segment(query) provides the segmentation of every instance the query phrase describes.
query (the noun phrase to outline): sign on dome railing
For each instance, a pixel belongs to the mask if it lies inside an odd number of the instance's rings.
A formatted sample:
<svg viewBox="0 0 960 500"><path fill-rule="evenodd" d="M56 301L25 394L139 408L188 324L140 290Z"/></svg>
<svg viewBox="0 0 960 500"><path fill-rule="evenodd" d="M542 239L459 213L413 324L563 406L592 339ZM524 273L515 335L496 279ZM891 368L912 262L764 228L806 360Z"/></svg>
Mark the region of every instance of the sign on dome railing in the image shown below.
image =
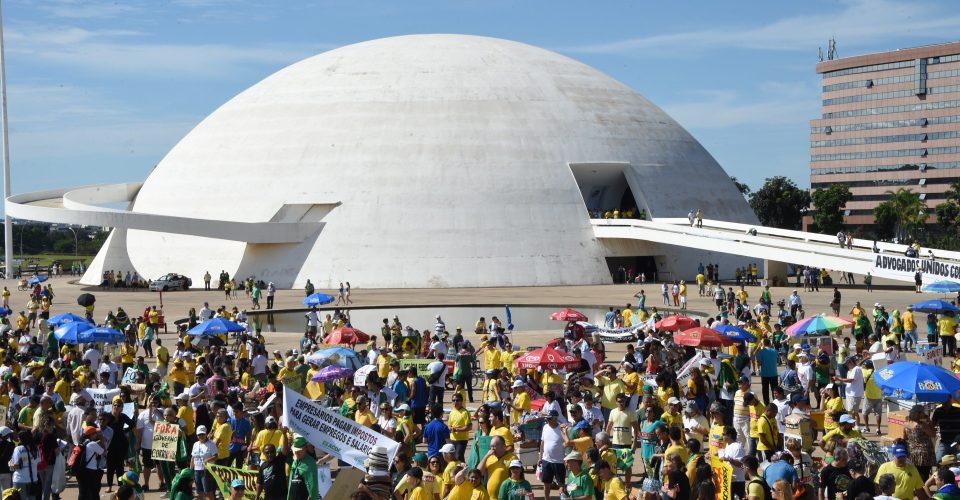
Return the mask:
<svg viewBox="0 0 960 500"><path fill-rule="evenodd" d="M871 272L875 276L886 277L912 281L917 271L921 272L923 284L946 279L960 280L960 263L945 261L939 261L935 259L924 259L892 255L884 255L876 254Z"/></svg>

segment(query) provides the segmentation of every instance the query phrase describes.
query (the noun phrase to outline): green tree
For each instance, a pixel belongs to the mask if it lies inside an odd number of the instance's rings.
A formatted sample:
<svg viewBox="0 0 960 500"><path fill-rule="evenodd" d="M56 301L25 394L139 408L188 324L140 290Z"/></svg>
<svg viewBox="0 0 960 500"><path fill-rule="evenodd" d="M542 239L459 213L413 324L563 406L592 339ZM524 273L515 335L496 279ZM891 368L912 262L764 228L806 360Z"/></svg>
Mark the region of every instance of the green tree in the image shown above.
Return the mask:
<svg viewBox="0 0 960 500"><path fill-rule="evenodd" d="M895 191L887 191L886 194L891 195L889 199L883 202L874 209L874 216L879 226L882 218L884 224L888 226L893 222L893 234L899 241L903 241L917 238L927 219L927 207L925 201L920 198L919 194L905 188L900 188Z"/></svg>
<svg viewBox="0 0 960 500"><path fill-rule="evenodd" d="M751 189L747 184L739 182L736 176L730 176L731 181L733 182L735 186L741 194L746 198L750 195Z"/></svg>
<svg viewBox="0 0 960 500"><path fill-rule="evenodd" d="M815 208L813 216L813 221L820 233L825 234L833 234L841 230L843 226L843 215L842 210L846 203L852 199L852 194L846 184L835 184L826 189L817 189L810 194L811 201Z"/></svg>
<svg viewBox="0 0 960 500"><path fill-rule="evenodd" d="M749 203L763 226L795 230L801 229L803 213L811 203L810 194L805 190L799 188L793 181L782 176L768 177L759 189L749 195Z"/></svg>
<svg viewBox="0 0 960 500"><path fill-rule="evenodd" d="M938 224L942 226L947 232L956 234L960 229L960 181L955 181L951 184L951 188L945 192L946 200L935 207L935 213Z"/></svg>
<svg viewBox="0 0 960 500"><path fill-rule="evenodd" d="M875 220L875 226L874 233L877 239L890 239L895 236L895 229L897 221L896 208L890 203L886 201L879 204L874 208L873 213Z"/></svg>

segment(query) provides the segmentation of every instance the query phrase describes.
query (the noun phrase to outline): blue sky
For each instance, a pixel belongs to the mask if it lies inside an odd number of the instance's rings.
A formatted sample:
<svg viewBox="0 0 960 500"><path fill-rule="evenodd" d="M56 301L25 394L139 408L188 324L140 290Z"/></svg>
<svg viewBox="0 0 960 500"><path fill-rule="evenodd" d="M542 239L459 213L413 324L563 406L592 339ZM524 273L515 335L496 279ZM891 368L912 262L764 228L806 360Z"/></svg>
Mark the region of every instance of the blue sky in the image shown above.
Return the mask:
<svg viewBox="0 0 960 500"><path fill-rule="evenodd" d="M960 39L960 12L955 1L856 0L787 2L645 1L570 2L566 1L371 1L109 0L4 0L3 5L10 111L12 183L14 193L83 184L142 180L167 151L201 119L242 90L291 63L329 49L374 38L413 33L462 33L507 38L555 50L598 68L650 98L692 132L730 173L756 188L766 176L785 175L808 187L808 121L819 112L819 76L814 72L818 48L834 35L843 56Z"/></svg>

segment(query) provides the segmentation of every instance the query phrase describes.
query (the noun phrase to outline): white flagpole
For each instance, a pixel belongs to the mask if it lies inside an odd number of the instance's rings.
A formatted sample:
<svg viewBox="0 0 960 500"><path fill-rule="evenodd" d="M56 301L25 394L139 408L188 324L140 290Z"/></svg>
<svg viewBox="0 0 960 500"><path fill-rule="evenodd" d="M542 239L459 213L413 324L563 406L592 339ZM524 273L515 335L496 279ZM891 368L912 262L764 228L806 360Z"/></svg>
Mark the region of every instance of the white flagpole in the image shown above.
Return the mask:
<svg viewBox="0 0 960 500"><path fill-rule="evenodd" d="M7 104L7 94L3 29L2 14L2 0L0 0L0 116L0 122L2 122L3 179L3 186L4 206L7 198L11 196L10 162L9 153L9 138ZM13 238L12 221L8 212L4 208L4 250L6 279L10 279L13 275Z"/></svg>

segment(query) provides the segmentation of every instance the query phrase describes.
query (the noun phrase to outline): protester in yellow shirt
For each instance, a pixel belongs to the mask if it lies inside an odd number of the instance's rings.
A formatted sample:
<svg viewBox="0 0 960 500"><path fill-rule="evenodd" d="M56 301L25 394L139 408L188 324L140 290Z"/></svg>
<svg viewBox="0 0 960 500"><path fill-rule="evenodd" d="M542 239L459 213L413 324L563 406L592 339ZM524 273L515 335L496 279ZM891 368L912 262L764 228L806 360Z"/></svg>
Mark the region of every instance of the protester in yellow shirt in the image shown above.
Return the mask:
<svg viewBox="0 0 960 500"><path fill-rule="evenodd" d="M598 476L601 481L602 496L602 500L626 500L628 496L625 485L621 479L614 475L608 463L601 461L595 465Z"/></svg>
<svg viewBox="0 0 960 500"><path fill-rule="evenodd" d="M531 403L529 394L526 391L526 385L522 380L517 380L512 383L513 399L509 406L511 409L511 422L515 425L520 423L521 415L525 412L529 412L531 408Z"/></svg>
<svg viewBox="0 0 960 500"><path fill-rule="evenodd" d="M232 436L232 429L228 421L228 413L226 409L218 409L216 421L214 425L215 430L213 434L212 439L217 447L218 453L217 462L221 465L228 465L229 455L229 447Z"/></svg>
<svg viewBox="0 0 960 500"><path fill-rule="evenodd" d="M953 313L944 313L938 321L938 331L943 343L944 351L943 356L949 356L954 357L956 353L956 336L957 323L952 314Z"/></svg>

